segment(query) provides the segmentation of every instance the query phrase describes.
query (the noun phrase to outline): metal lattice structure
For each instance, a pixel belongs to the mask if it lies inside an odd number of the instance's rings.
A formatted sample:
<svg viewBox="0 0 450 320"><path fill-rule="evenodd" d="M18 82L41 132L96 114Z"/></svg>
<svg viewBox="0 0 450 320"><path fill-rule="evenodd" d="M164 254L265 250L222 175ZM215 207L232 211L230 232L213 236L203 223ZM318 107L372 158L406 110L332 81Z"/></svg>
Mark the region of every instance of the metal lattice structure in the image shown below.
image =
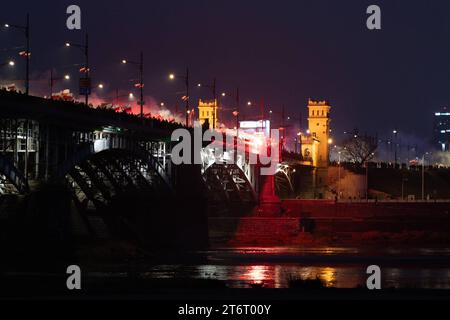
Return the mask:
<svg viewBox="0 0 450 320"><path fill-rule="evenodd" d="M100 209L108 206L114 196L129 191L148 191L157 193L164 192L170 192L171 188L155 169L149 162L126 150L107 150L93 155L88 159L81 163L74 166L65 176L66 181L73 192L75 201L85 209L90 208Z"/></svg>
<svg viewBox="0 0 450 320"><path fill-rule="evenodd" d="M203 175L203 178L208 189L212 201L216 201L219 202L224 201L227 203L247 203L256 202L256 195L252 186L245 174L237 164L213 164L207 168Z"/></svg>

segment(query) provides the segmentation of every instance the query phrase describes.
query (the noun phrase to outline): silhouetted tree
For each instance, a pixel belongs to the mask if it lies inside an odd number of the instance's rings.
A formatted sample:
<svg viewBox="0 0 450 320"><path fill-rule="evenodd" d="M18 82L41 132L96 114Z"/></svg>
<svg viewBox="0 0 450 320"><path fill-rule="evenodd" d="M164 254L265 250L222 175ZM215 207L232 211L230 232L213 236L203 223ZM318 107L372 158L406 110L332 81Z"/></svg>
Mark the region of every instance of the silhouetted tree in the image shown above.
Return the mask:
<svg viewBox="0 0 450 320"><path fill-rule="evenodd" d="M378 138L376 137L365 135L360 135L356 129L353 134L348 138L344 141L343 146L342 154L344 161L354 163L358 166L362 166L366 162L371 160L375 156L375 152L378 147Z"/></svg>

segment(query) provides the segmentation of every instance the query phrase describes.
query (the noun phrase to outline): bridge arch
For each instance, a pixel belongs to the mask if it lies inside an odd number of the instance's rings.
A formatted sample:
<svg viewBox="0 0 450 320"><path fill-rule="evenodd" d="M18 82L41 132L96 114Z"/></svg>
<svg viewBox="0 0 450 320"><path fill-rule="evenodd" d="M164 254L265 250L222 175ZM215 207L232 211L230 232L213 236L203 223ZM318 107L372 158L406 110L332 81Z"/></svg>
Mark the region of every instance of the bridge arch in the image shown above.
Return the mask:
<svg viewBox="0 0 450 320"><path fill-rule="evenodd" d="M66 181L75 193L81 202L90 202L98 209L102 207L107 206L112 198L117 195L131 190L148 190L154 192L172 192L171 186L165 178L160 173L159 167L155 167L154 162L148 160L142 152L138 153L122 149L111 149L91 154L74 164L71 169L66 172L64 176Z"/></svg>
<svg viewBox="0 0 450 320"><path fill-rule="evenodd" d="M117 216L110 216L109 214L116 204L118 199L140 197L147 195L153 198L165 197L172 194L172 189L153 166L145 157L129 150L117 149L111 149L95 153L74 165L64 176L64 180L70 191L76 207L90 233L100 236L99 228L107 231L108 235L117 225ZM128 213L123 212L119 218L122 224ZM131 225L126 222L127 227Z"/></svg>
<svg viewBox="0 0 450 320"><path fill-rule="evenodd" d="M203 178L208 190L212 201L224 201L227 203L254 203L257 201L257 197L253 187L243 170L236 164L221 164L215 163L208 166L203 174Z"/></svg>

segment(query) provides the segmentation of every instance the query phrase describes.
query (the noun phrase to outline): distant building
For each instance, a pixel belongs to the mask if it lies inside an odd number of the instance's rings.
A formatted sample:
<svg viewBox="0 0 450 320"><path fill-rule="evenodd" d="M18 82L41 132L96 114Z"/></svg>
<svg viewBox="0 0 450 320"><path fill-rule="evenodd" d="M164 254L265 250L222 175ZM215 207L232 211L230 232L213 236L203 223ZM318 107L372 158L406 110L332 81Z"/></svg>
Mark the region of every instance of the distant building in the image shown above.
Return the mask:
<svg viewBox="0 0 450 320"><path fill-rule="evenodd" d="M323 199L326 195L328 189L327 182L329 163L329 152L330 114L331 107L327 101L314 101L310 99L308 102L308 130L306 134L301 136L301 144L302 156L305 164L314 167L313 172L311 190L314 198Z"/></svg>
<svg viewBox="0 0 450 320"><path fill-rule="evenodd" d="M218 106L217 99L210 101L204 101L200 99L198 107L199 111L199 120L202 125L203 125L207 120L210 125L211 128L217 128L218 118Z"/></svg>
<svg viewBox="0 0 450 320"><path fill-rule="evenodd" d="M308 133L302 136L301 145L302 143L302 152L303 158L311 163L315 167L327 168L329 164L329 147L330 117L331 106L325 101L314 101L310 99L308 103Z"/></svg>
<svg viewBox="0 0 450 320"><path fill-rule="evenodd" d="M434 116L433 141L434 146L438 149L442 151L449 151L450 133L450 111L445 107L439 112L435 112Z"/></svg>

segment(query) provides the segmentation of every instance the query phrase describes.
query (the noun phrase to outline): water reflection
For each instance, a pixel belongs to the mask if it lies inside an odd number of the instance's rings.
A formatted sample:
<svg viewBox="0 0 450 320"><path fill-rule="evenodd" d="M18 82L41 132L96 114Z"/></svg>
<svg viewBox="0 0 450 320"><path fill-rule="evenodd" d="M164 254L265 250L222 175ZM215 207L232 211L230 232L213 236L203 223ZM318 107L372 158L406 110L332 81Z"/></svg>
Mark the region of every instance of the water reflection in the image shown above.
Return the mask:
<svg viewBox="0 0 450 320"><path fill-rule="evenodd" d="M388 266L380 265L382 272L382 288L421 288L450 289L450 267L441 263L437 265L423 265L398 263L398 256L405 256L405 251L386 248L385 255L371 256L366 250L347 248L330 248L308 249L288 248L245 248L245 249L210 252L205 253L210 263L193 265L161 265L148 267L144 277L157 278L180 278L210 279L224 281L229 287L240 288L258 287L273 288L288 288L290 280L304 280L320 278L326 287L347 288L354 288L360 286L365 286L367 278L366 269L368 265L375 263L378 258L382 257ZM422 262L421 257L444 258L450 254L449 250L416 249L406 252L411 256L415 257ZM362 256L367 256L362 261L353 258Z"/></svg>

